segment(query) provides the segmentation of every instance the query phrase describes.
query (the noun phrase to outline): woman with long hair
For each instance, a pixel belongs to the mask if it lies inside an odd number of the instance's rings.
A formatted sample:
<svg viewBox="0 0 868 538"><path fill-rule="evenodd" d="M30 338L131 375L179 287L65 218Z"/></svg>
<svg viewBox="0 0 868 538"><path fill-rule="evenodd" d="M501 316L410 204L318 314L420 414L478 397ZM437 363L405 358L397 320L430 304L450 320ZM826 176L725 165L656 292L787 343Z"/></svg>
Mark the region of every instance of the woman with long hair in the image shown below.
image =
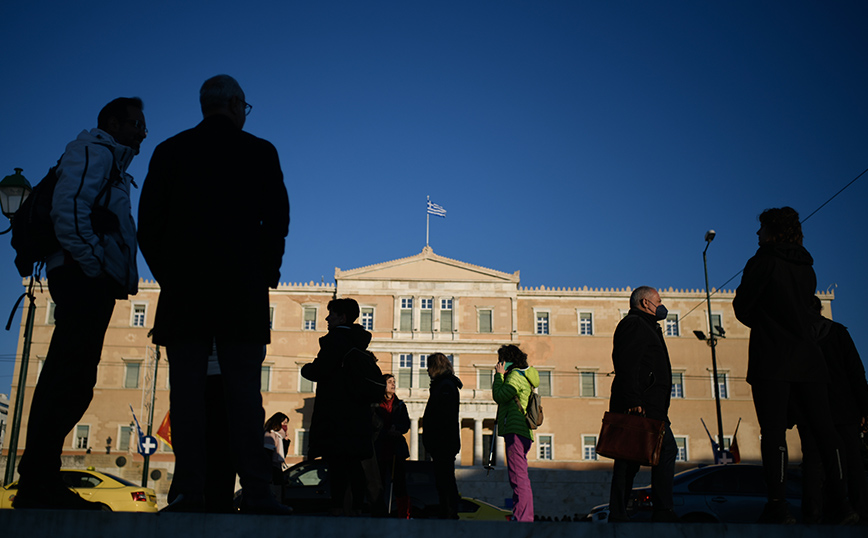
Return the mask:
<svg viewBox="0 0 868 538"><path fill-rule="evenodd" d="M812 306L817 287L811 254L802 246L803 236L798 213L789 207L767 209L759 216L760 228L757 232L759 247L755 255L747 262L733 302L733 309L738 320L751 328L747 380L751 387L761 435L761 452L768 493L768 501L760 518L763 523L796 523L786 501L786 467L788 463L786 432L792 415L801 430L805 429L817 439L826 476L825 488L831 501L826 523L851 523L859 519L847 500L846 474L841 441L833 425L827 394L829 373L814 329L821 319Z"/></svg>
<svg viewBox="0 0 868 538"><path fill-rule="evenodd" d="M440 517L444 519L458 519L457 513L459 496L454 472L455 458L460 450L460 426L458 417L460 397L459 392L463 384L455 375L450 361L443 353L435 353L427 357L428 363L427 369L430 379L429 397L423 416L423 443L434 464L435 483L438 493L441 511Z"/></svg>
<svg viewBox="0 0 868 538"><path fill-rule="evenodd" d="M277 412L270 417L265 423L264 428L264 447L270 454L272 466L272 484L276 494L282 493L283 479L283 471L289 467L285 461L286 455L286 450L290 442L287 438L287 434L289 419L287 415L281 412ZM278 497L279 502L283 497Z"/></svg>
<svg viewBox="0 0 868 538"><path fill-rule="evenodd" d="M527 356L517 345L504 345L498 351L498 361L492 386L493 397L498 406L497 416L499 436L504 437L509 481L513 491L513 517L514 521L529 522L534 521L533 495L528 474L527 455L534 439L532 431L526 421L526 409L531 392L539 385L540 380L538 370L528 365Z"/></svg>

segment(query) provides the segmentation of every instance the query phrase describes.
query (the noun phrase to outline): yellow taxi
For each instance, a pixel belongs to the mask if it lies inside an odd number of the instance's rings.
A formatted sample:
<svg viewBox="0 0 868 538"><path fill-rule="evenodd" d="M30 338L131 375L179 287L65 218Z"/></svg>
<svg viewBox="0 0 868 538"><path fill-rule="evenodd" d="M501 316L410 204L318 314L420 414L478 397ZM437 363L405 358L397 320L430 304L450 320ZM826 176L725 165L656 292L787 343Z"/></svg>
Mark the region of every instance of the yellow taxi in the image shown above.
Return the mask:
<svg viewBox="0 0 868 538"><path fill-rule="evenodd" d="M474 498L464 497L460 497L458 505L458 515L460 520L497 521L509 521L512 517L512 512L497 507L489 503Z"/></svg>
<svg viewBox="0 0 868 538"><path fill-rule="evenodd" d="M153 489L139 486L125 479L106 473L96 471L92 466L85 470L61 469L61 479L71 490L80 495L83 499L100 504L102 509L106 511L145 512L157 512L156 495ZM13 500L17 491L17 481L0 489L0 509L11 509Z"/></svg>

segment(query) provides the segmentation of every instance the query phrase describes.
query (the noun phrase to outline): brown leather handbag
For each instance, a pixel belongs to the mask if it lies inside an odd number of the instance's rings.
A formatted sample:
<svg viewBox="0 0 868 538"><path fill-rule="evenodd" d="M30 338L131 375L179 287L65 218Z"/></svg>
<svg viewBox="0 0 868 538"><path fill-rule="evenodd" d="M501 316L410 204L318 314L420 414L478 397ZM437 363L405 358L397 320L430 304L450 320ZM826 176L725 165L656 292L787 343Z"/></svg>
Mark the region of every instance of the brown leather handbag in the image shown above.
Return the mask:
<svg viewBox="0 0 868 538"><path fill-rule="evenodd" d="M630 461L645 465L658 465L665 429L665 425L663 421L636 415L610 412L606 411L604 415L596 449L597 454L610 458Z"/></svg>

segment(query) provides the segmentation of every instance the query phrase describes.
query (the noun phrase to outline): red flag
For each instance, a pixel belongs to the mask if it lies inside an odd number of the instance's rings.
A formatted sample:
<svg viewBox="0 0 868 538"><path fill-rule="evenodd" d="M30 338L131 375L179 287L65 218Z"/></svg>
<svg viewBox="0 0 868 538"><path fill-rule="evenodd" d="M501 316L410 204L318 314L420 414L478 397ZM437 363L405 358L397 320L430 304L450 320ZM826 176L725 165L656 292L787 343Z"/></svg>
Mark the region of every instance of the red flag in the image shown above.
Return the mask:
<svg viewBox="0 0 868 538"><path fill-rule="evenodd" d="M733 437L730 448L730 452L733 459L733 463L740 463L741 459L739 449L737 443L737 432L740 425L741 418L739 418Z"/></svg>
<svg viewBox="0 0 868 538"><path fill-rule="evenodd" d="M165 417L155 435L159 438L170 447L172 447L171 434L170 414L168 411Z"/></svg>
<svg viewBox="0 0 868 538"><path fill-rule="evenodd" d="M737 439L734 434L730 448L730 452L732 456L733 463L740 463L741 459L739 449L737 443Z"/></svg>

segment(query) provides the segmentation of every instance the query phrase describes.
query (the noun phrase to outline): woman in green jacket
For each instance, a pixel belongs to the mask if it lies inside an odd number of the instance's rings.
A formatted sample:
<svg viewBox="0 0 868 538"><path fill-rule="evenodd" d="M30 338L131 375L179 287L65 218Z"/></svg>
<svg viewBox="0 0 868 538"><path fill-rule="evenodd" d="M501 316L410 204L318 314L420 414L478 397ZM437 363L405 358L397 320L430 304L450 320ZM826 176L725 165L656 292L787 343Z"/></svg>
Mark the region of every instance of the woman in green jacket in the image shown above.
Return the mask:
<svg viewBox="0 0 868 538"><path fill-rule="evenodd" d="M527 364L527 355L515 345L504 345L498 351L498 358L492 388L493 397L498 406L497 418L498 434L504 437L509 480L513 491L513 518L517 521L531 522L534 520L533 497L527 466L527 454L533 441L533 434L527 423L525 412L529 397L534 388L539 387L539 372Z"/></svg>

